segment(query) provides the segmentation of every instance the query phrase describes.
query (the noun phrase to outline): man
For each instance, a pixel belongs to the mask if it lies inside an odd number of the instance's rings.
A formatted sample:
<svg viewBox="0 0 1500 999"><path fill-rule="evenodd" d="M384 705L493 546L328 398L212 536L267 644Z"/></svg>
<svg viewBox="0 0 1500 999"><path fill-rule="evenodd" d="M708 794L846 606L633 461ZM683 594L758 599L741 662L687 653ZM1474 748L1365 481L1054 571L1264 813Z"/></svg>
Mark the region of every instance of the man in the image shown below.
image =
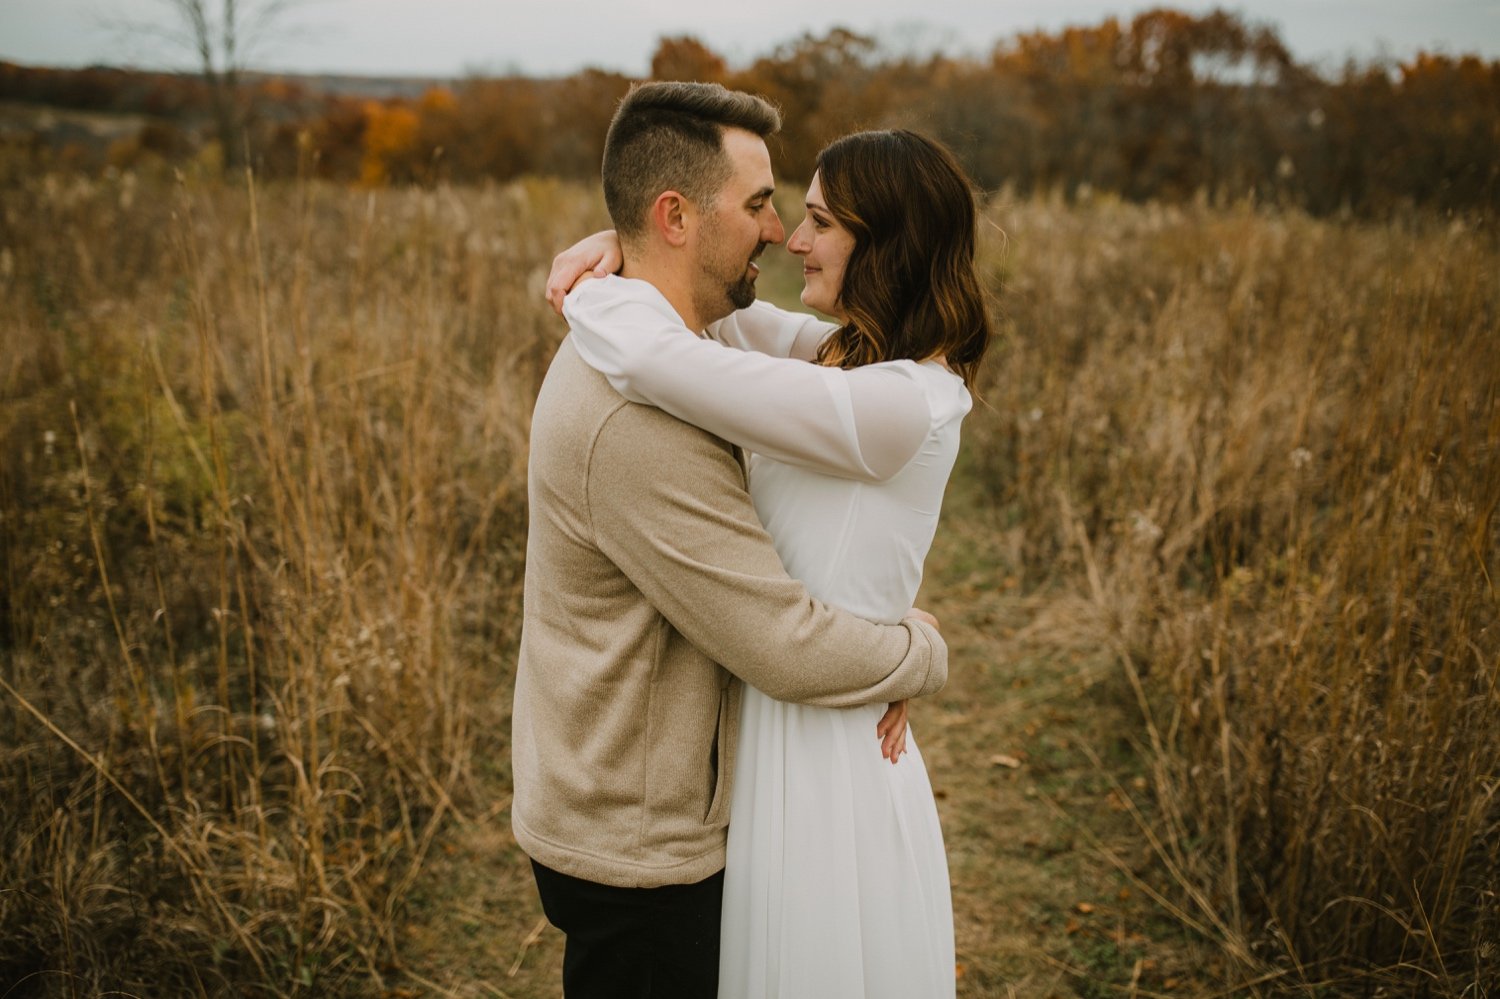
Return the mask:
<svg viewBox="0 0 1500 999"><path fill-rule="evenodd" d="M742 464L728 443L652 408L627 402L564 341L541 387L533 417L525 604L513 723L514 835L529 855L547 917L567 935L563 984L569 998L662 996L683 999L715 996L729 784L734 770L740 679L777 698L836 706L888 701L932 693L946 680L946 648L928 623L876 625L820 604L786 574L750 503ZM764 138L779 129L779 114L761 99L705 84L661 83L639 86L624 99L609 129L603 166L606 201L624 250L623 276L654 285L691 330L701 328L754 301L755 257L785 234L771 202L773 178Z"/></svg>

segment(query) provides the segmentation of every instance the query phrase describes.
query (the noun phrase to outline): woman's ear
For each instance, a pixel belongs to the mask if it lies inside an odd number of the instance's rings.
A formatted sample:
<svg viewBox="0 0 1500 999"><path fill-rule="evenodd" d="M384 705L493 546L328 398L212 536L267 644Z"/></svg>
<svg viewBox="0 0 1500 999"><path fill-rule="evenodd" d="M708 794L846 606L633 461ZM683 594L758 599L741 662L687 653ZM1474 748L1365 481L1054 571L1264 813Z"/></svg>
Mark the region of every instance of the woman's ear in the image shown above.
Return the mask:
<svg viewBox="0 0 1500 999"><path fill-rule="evenodd" d="M659 195L653 204L650 217L652 224L668 245L679 247L686 244L694 210L692 202L678 192L669 190Z"/></svg>

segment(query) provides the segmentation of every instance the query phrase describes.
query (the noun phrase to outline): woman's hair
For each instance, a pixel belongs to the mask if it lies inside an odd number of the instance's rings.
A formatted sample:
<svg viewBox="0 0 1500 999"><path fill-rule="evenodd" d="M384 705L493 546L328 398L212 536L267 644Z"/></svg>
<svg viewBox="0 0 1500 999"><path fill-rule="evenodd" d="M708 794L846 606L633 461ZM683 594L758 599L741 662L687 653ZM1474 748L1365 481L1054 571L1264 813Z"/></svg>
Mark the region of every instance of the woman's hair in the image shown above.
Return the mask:
<svg viewBox="0 0 1500 999"><path fill-rule="evenodd" d="M970 183L950 151L932 139L907 130L856 132L833 142L818 155L817 166L822 192L830 214L854 235L854 246L845 268L839 302L848 320L825 341L818 353L819 363L846 368L879 361L940 357L972 387L979 363L993 334L974 265L978 214Z"/></svg>

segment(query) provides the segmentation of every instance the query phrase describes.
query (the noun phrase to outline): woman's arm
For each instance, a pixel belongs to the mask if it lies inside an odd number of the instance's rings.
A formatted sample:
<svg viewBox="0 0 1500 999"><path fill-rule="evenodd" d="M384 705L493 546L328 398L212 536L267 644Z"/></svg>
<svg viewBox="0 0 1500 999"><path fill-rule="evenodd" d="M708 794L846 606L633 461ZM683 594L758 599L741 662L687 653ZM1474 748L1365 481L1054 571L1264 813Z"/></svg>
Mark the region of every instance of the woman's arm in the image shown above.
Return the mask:
<svg viewBox="0 0 1500 999"><path fill-rule="evenodd" d="M758 299L747 308L738 310L707 328L709 336L728 346L743 350L755 351L777 357L790 357L805 361L815 360L821 342L836 329L836 325L807 314L792 312Z"/></svg>
<svg viewBox="0 0 1500 999"><path fill-rule="evenodd" d="M786 462L864 481L882 481L896 474L915 456L929 433L932 417L925 392L908 364L880 364L845 370L735 349L691 334L663 296L648 283L613 277L581 284L564 303L575 346L585 361L606 376L617 391L633 401L653 405L747 449Z"/></svg>
<svg viewBox="0 0 1500 999"><path fill-rule="evenodd" d="M742 350L753 350L777 356L813 360L823 339L837 327L807 314L792 312L758 301L747 309L738 311L710 326L707 333L715 339ZM567 293L585 281L617 273L624 263L621 247L615 230L604 230L586 237L555 256L546 285L546 298L559 315L563 315L563 302Z"/></svg>
<svg viewBox="0 0 1500 999"><path fill-rule="evenodd" d="M623 265L623 255L615 230L604 230L586 237L555 256L545 287L545 297L559 316L563 315L564 298L575 287L592 278L601 278L619 271Z"/></svg>

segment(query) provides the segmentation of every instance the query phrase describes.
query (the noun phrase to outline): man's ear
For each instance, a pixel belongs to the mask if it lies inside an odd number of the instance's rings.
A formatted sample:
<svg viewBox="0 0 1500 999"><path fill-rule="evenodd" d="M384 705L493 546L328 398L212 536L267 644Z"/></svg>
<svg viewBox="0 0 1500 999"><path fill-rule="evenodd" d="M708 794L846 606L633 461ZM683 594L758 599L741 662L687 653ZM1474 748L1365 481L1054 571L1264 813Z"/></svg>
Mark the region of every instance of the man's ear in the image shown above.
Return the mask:
<svg viewBox="0 0 1500 999"><path fill-rule="evenodd" d="M695 211L693 203L676 191L668 190L659 195L652 206L650 217L652 224L669 246L680 247L686 243Z"/></svg>

